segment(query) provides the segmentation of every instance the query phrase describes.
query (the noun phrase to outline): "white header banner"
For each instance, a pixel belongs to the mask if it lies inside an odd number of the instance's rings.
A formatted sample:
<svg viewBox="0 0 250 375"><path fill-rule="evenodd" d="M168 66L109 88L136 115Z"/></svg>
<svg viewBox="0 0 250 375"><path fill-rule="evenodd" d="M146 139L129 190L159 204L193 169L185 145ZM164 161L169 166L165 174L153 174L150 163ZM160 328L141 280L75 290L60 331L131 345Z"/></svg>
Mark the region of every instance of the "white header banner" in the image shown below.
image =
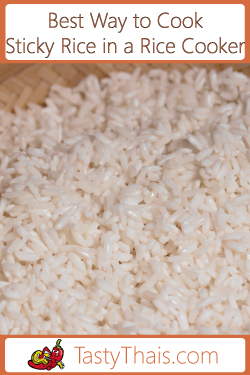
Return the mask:
<svg viewBox="0 0 250 375"><path fill-rule="evenodd" d="M233 60L238 61L245 58L245 6L240 4L81 4L10 4L6 6L6 60L84 60L93 61L102 60L123 61L127 60L131 61L196 60Z"/></svg>
<svg viewBox="0 0 250 375"><path fill-rule="evenodd" d="M84 373L88 372L105 373L138 372L165 373L188 372L186 373L207 372L241 373L245 371L245 340L241 338L154 338L147 337L137 338L133 337L95 338L82 337L74 338L41 338L7 338L5 342L5 372L11 372L24 373L41 371L63 373Z"/></svg>

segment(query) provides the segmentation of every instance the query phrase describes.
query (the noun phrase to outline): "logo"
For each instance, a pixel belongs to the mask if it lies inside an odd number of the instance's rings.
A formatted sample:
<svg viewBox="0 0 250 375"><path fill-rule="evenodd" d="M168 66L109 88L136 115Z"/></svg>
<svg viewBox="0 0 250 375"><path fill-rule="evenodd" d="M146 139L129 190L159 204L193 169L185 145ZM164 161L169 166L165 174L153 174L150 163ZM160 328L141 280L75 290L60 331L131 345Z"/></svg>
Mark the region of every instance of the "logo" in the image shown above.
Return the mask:
<svg viewBox="0 0 250 375"><path fill-rule="evenodd" d="M64 369L64 365L62 361L64 355L64 351L60 344L61 344L62 339L58 339L55 346L53 347L52 351L47 347L45 347L41 350L37 350L31 355L31 359L28 361L28 365L33 368L37 370L46 370L50 371L58 365L60 369Z"/></svg>

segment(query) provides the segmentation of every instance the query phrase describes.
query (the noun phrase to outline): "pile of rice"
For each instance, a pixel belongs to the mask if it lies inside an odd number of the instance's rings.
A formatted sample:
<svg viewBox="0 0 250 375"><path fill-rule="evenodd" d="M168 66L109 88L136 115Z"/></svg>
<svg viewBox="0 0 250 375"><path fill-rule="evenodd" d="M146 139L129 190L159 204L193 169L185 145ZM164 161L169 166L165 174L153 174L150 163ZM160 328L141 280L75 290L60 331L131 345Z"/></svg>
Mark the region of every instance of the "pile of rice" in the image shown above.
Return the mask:
<svg viewBox="0 0 250 375"><path fill-rule="evenodd" d="M85 77L74 89L53 86L44 107L32 104L25 110L18 109L15 114L0 112L0 334L211 334L250 333L250 78L229 68L221 72L195 67L183 73L173 69L169 71L153 70L143 75L138 69L131 73L114 73L102 80L94 76Z"/></svg>

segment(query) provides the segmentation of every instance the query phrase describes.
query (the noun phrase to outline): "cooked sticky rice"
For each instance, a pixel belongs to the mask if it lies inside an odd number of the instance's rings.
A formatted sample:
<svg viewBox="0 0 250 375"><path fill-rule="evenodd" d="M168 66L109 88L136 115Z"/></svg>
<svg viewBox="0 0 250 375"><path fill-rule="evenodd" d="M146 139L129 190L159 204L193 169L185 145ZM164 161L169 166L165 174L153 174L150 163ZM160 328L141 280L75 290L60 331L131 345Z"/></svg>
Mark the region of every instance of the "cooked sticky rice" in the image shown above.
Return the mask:
<svg viewBox="0 0 250 375"><path fill-rule="evenodd" d="M237 334L250 333L250 77L228 68L220 72L202 67L194 67L183 73L173 68L168 71L156 69L143 73L136 68L133 73L117 72L102 80L93 75L86 77L73 89L53 85L43 107L31 103L27 109L17 109L14 113L0 112L0 334Z"/></svg>

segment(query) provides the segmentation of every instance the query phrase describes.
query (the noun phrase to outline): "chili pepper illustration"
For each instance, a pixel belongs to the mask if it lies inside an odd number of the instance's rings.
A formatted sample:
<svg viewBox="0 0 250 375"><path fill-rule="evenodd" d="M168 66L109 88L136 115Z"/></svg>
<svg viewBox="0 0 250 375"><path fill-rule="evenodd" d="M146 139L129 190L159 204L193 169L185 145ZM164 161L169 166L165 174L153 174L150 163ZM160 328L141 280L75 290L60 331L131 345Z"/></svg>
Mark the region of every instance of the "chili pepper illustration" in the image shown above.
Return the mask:
<svg viewBox="0 0 250 375"><path fill-rule="evenodd" d="M56 344L52 350L51 352L48 347L44 347L42 351L40 350L35 351L32 355L30 360L28 361L28 365L33 368L39 370L47 370L49 371L57 366L58 366L62 369L64 368L64 364L63 364L62 360L64 353L64 351L60 344L61 344L62 339L57 339Z"/></svg>
<svg viewBox="0 0 250 375"><path fill-rule="evenodd" d="M65 367L61 361L63 357L64 353L64 351L60 345L60 344L62 340L60 339L59 338L56 342L56 344L53 349L50 356L49 361L47 368L47 370L50 370L58 365L61 368Z"/></svg>

